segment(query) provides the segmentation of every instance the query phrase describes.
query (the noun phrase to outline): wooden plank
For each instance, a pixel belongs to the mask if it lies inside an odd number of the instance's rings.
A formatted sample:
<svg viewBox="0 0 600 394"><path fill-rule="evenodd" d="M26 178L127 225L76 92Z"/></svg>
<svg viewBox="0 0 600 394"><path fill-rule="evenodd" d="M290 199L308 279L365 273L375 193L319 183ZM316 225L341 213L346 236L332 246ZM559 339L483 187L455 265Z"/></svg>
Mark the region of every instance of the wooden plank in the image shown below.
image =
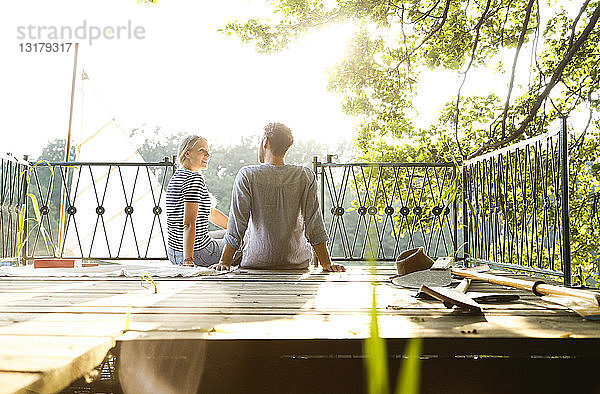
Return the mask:
<svg viewBox="0 0 600 394"><path fill-rule="evenodd" d="M59 327L47 321L48 311L65 309L52 305L52 297L43 297L45 313L37 318L0 328L0 372L39 372L38 380L22 388L21 390L48 392L57 392L99 364L103 360L108 350L116 344L114 337L121 334L127 325L125 313L122 320L111 320L103 313L99 323L80 325L81 320L77 314L64 314ZM102 301L116 304L144 306L150 305L174 294L180 290L192 286L194 282L180 282L164 285L161 294L155 294L146 289L137 290L126 294L120 294L109 297L101 297ZM91 300L81 305L93 308L96 300ZM23 300L23 295L17 295L19 300L12 303ZM3 296L5 302L11 297ZM84 336L89 332L91 336ZM19 383L12 382L12 386Z"/></svg>
<svg viewBox="0 0 600 394"><path fill-rule="evenodd" d="M242 310L227 310L217 311L211 310L197 311L190 313L169 309L161 311L151 310L133 310L129 316L130 323L142 321L142 317L148 320L147 316L156 316L158 320L169 318L184 321L201 321L208 316L212 316L216 319L229 319L233 317L242 319L271 319L275 316L283 316L288 317L298 315L331 316L335 315L346 316L360 316L369 314L368 310L361 311L351 310L289 310L281 309ZM73 328L63 325L61 330L53 334L58 335L62 333L80 334L84 333L90 336L100 336L104 333L121 331L126 328L127 315L99 313L95 314L89 314L91 320L96 322L96 327L91 327L84 331L83 323L73 323ZM520 319L534 317L549 317L553 316L571 318L579 321L578 316L569 310L547 310L543 309L538 311L496 310L485 312L485 317L498 316L513 316ZM390 316L401 317L405 316L424 317L442 317L451 315L456 312L442 308L437 309L419 309L387 310L379 311L379 316ZM1 326L0 331L4 333L36 332L36 322L24 320L18 320L20 327L14 327L14 324ZM59 323L68 320L75 320L83 314L59 314L54 320L51 315L44 319L44 327L52 323Z"/></svg>
<svg viewBox="0 0 600 394"><path fill-rule="evenodd" d="M113 307L142 306L136 298L132 298L132 294L143 300L153 300L148 305L159 307L229 307L277 306L311 308L370 308L370 285L366 284L359 286L339 286L326 283L315 289L297 289L285 292L257 290L218 288L209 292L191 286L174 294L159 283L158 295L151 294L151 290L143 289L128 293L94 295L88 294L53 294L30 298L25 295L9 296L7 301L0 296L0 312L14 312L16 308L23 308L48 307L47 312L54 312L59 308L77 308L81 305L112 308ZM414 292L383 286L377 286L377 301L382 308L392 305L401 307L412 304L418 307L426 307L434 302L420 301L412 297ZM555 304L548 303L531 294L525 294L521 301L504 304L489 304L487 308L511 308L516 306L521 309L557 308ZM74 312L81 312L81 309L70 309ZM135 303L130 302L135 299Z"/></svg>
<svg viewBox="0 0 600 394"><path fill-rule="evenodd" d="M149 307L109 306L67 306L50 309L46 306L20 306L0 307L0 322L4 320L10 322L8 314L16 315L28 313L41 313L54 314L58 313L83 314L90 313L120 315L124 316L127 313L154 313L158 314L171 313L191 314L198 313L227 313L231 314L246 313L265 313L269 314L278 313L298 313L310 311L333 313L338 312L342 313L348 311L366 313L371 309L367 306L356 306L325 304L315 306L311 303L302 304L258 302L218 303L211 305L201 306L178 304L159 304ZM502 312L520 314L527 314L554 313L568 309L563 306L557 304L541 305L537 306L518 304L486 304L484 311L488 313L498 313ZM378 305L378 312L383 313L390 311L407 310L435 311L444 309L443 304L428 301L428 303L416 304L404 304L383 302Z"/></svg>
<svg viewBox="0 0 600 394"><path fill-rule="evenodd" d="M309 294L273 294L269 295L259 294L243 294L235 292L231 294L202 294L194 295L180 294L162 299L150 305L157 308L225 308L230 307L243 308L276 308L280 307L306 309L354 309L361 310L370 307L370 300L368 296L362 297L342 297L338 298L324 297L320 294L313 295ZM49 297L45 299L20 300L8 304L0 305L0 321L2 313L25 312L71 312L76 313L101 311L90 307L105 308L108 313L122 313L126 307L143 307L144 305L125 301L117 302L111 297L85 298L74 297L67 299L60 297ZM378 292L377 299L379 308L403 308L407 307L422 308L438 308L441 304L432 300L418 300L408 294L398 294L382 292ZM485 306L489 309L530 309L535 310L544 308L555 309L563 309L559 306L534 297L524 297L518 301L501 304L489 304ZM123 295L123 300L128 299Z"/></svg>
<svg viewBox="0 0 600 394"><path fill-rule="evenodd" d="M563 319L551 317L516 319L512 316L493 316L480 319L452 315L442 318L437 317L379 316L380 334L387 338L408 338L421 337L444 338L470 337L485 338L599 338L597 327L594 323L584 325L579 318ZM260 320L254 321L242 319L216 325L198 324L193 328L189 325L179 325L175 322L165 322L160 329L148 331L140 330L136 332L131 330L118 340L134 339L138 337L191 338L222 339L333 339L366 338L369 334L369 315L357 316L332 315L328 316L309 316L297 315L293 317L273 316L273 320Z"/></svg>
<svg viewBox="0 0 600 394"><path fill-rule="evenodd" d="M38 373L18 372L0 372L0 393L26 393L28 392L27 388L31 388L35 383L42 378L42 375ZM34 390L28 391L30 392Z"/></svg>
<svg viewBox="0 0 600 394"><path fill-rule="evenodd" d="M100 364L108 352L115 344L114 338L110 337L99 338L81 337L25 336L15 336L0 335L0 381L6 382L6 386L11 388L10 392L56 392L61 390L72 382ZM34 374L21 374L27 371Z"/></svg>
<svg viewBox="0 0 600 394"><path fill-rule="evenodd" d="M228 285L206 286L192 286L180 292L184 296L210 296L223 294L252 296L257 295L267 296L272 295L312 295L332 284L324 283L307 286L281 283L276 286L269 284L261 283L256 286L245 286L241 283L234 286ZM94 298L127 294L135 291L139 291L143 289L139 285L131 288L122 288L118 287L92 291L87 289L80 291L60 291L43 294L36 292L7 292L0 294L0 303L6 303L18 299L59 297ZM526 293L498 288L480 287L474 287L469 290L476 292L491 292L503 294L515 294L532 299L540 299L531 293ZM366 283L359 285L355 283L342 284L335 284L335 291L345 292L360 291L369 288L370 284ZM391 289L386 293L393 294L415 294L413 292L384 284L378 287ZM161 282L156 282L160 292Z"/></svg>
<svg viewBox="0 0 600 394"><path fill-rule="evenodd" d="M363 312L371 309L368 305L349 305L326 303L314 303L312 298L300 303L295 303L284 301L272 302L268 300L260 301L222 301L204 305L200 301L196 307L197 300L185 301L175 299L160 302L153 306L145 308L131 307L131 312L152 311L156 313L167 313L171 311L175 313L201 313L218 311L229 308L233 314L242 311L276 310L292 310L303 311L307 310L324 311L356 311ZM129 306L104 306L100 305L93 307L63 306L49 310L47 305L20 304L7 307L0 307L0 322L11 322L15 315L21 313L72 313L76 314L87 313L99 313L120 314L127 313ZM534 312L567 310L563 305L555 304L532 304L510 303L506 304L484 304L486 312L502 311L530 311ZM429 301L418 304L411 304L403 302L390 302L381 299L378 303L378 311L411 309L420 310L432 310L443 309L443 305L434 301ZM13 317L9 318L10 313Z"/></svg>
<svg viewBox="0 0 600 394"><path fill-rule="evenodd" d="M43 372L67 366L75 359L84 355L90 350L93 354L98 349L104 353L98 363L103 359L106 352L115 345L113 337L91 337L73 336L65 337L44 335L40 336L25 336L0 334L0 347L2 351L0 355L0 370L11 372Z"/></svg>

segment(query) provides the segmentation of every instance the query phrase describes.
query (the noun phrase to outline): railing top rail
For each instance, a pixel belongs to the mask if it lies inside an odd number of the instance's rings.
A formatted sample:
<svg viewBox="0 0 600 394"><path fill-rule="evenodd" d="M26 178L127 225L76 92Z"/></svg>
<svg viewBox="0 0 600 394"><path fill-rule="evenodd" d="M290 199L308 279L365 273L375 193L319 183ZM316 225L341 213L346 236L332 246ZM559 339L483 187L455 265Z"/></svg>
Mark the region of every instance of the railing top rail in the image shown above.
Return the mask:
<svg viewBox="0 0 600 394"><path fill-rule="evenodd" d="M161 167L159 166L169 167L175 164L169 161L153 162L77 162L73 162L44 162L43 164L47 164L51 166L60 166L64 167L73 166L133 166L144 167L144 166ZM33 165L39 162L31 162L28 164Z"/></svg>
<svg viewBox="0 0 600 394"><path fill-rule="evenodd" d="M394 163L360 163L319 163L318 165L322 167L455 167L455 163L451 162L434 163L418 162Z"/></svg>
<svg viewBox="0 0 600 394"><path fill-rule="evenodd" d="M495 157L516 149L531 145L540 141L546 140L559 135L560 131L552 131L535 137L529 138L524 140L500 149L495 150L488 153L463 162L464 166L472 165L490 158Z"/></svg>
<svg viewBox="0 0 600 394"><path fill-rule="evenodd" d="M482 259L475 258L471 257L469 260L473 263L484 264L494 267L499 267L507 269L511 269L520 271L524 271L548 276L564 278L564 273L560 271L546 269L519 264L515 264L498 262Z"/></svg>

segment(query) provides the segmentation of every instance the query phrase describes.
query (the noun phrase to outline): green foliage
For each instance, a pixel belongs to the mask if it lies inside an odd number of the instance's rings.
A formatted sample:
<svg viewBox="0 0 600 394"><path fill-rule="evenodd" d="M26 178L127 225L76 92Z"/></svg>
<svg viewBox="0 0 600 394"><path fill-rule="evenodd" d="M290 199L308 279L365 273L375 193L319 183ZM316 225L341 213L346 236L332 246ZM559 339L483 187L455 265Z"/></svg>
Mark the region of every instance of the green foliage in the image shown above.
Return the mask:
<svg viewBox="0 0 600 394"><path fill-rule="evenodd" d="M389 382L386 344L384 339L380 337L379 333L376 303L376 288L374 284L372 286L372 303L370 313L370 335L364 342L364 352L366 359L365 364L367 379L368 393L377 394L384 394L389 393Z"/></svg>
<svg viewBox="0 0 600 394"><path fill-rule="evenodd" d="M598 277L599 233L591 228L589 194L598 189L600 138L598 134L600 101L600 27L595 25L589 35L566 65L560 65L569 50L591 22L593 13L600 7L600 1L588 1L579 16L580 6L565 2L531 2L527 0L436 0L392 2L380 0L274 0L274 20L260 19L230 23L222 31L252 43L262 52L274 52L286 47L304 35L328 24L343 23L357 26L344 57L330 75L329 89L343 97L343 111L360 119L360 124L354 137L363 161L459 161L484 147L500 147L510 137L512 142L547 132L561 114L572 114L579 118L589 113L588 125L572 133L570 155L572 184L570 189L573 261L593 279ZM437 120L423 128L416 127L411 114L415 112L415 99L422 79L431 69L452 72L468 86L470 70L487 70L491 78L500 78L511 84L513 58L521 35L525 42L519 53L519 64L529 64L527 84L515 85L510 97L490 89L488 94L468 95L458 90L441 111ZM552 86L552 74L560 75L548 97L542 94L547 86ZM538 100L542 100L538 112L531 112ZM529 11L528 24L523 25Z"/></svg>
<svg viewBox="0 0 600 394"><path fill-rule="evenodd" d="M367 381L367 392L371 394L386 394L390 393L388 359L386 343L385 339L380 336L379 331L378 315L377 308L376 283L371 281L371 300L369 333L369 337L364 340L363 345L363 352L365 356L365 369ZM422 338L408 340L406 351L406 359L402 363L398 378L396 390L396 394L416 394L419 392L420 380L420 360L422 345ZM368 260L370 264L371 275L375 275L375 264L372 252L368 254ZM368 235L369 242L375 245L377 237L373 228L371 228Z"/></svg>
<svg viewBox="0 0 600 394"><path fill-rule="evenodd" d="M209 140L211 156L208 169L203 172L209 190L217 200L217 208L227 213L230 206L232 185L240 168L258 163L258 156L259 136L246 136L240 138L239 142L234 144L213 144ZM286 163L302 165L312 168L313 156L319 156L322 161L328 153L334 153L346 159L353 158L354 150L350 142L341 141L337 146L331 147L314 141L297 139L286 155ZM146 162L153 162L162 161L164 157L171 157L177 154L178 145L184 133L168 134L161 132L159 127L147 135L143 135L139 129L133 129L130 134L134 138L141 136L141 144L138 150Z"/></svg>
<svg viewBox="0 0 600 394"><path fill-rule="evenodd" d="M387 350L386 349L386 341L379 336L378 321L376 307L375 285L373 285L372 300L372 305L370 313L370 336L365 340L363 345L365 357L365 365L367 381L367 392L373 394L385 394L390 393L390 387ZM421 370L422 338L415 338L407 341L406 349L404 354L405 358L402 362L399 370L395 392L397 394L418 394L420 391Z"/></svg>
<svg viewBox="0 0 600 394"><path fill-rule="evenodd" d="M66 140L59 138L54 138L56 139L49 140L43 148L38 160L44 160L48 162L63 162L65 158ZM76 150L75 146L71 146L69 158L70 162L71 161L75 160L76 154Z"/></svg>
<svg viewBox="0 0 600 394"><path fill-rule="evenodd" d="M509 103L505 120L500 99L492 92L486 97L462 97L456 106L456 97L451 99L438 120L424 130L416 129L407 113L412 111L418 85L426 69L440 69L466 73L470 66L507 71L500 60L518 44L529 0L495 0L475 2L465 0L389 2L385 1L341 0L330 2L315 0L273 1L275 20L251 19L245 22L231 22L221 30L253 44L262 52L273 52L285 48L302 35L331 23L354 23L358 28L348 46L346 54L331 75L329 89L344 96L343 110L364 120L358 131L358 145L364 149L365 141L385 135L398 138L410 137L424 143L422 136L435 136L446 143L446 150L454 156L469 155L485 142L496 141L511 133L528 114L533 102L564 55L571 42L572 17L556 5L545 6L552 14L546 23L540 18L537 3L533 4L524 36L525 44L539 50L530 73L529 86L521 88ZM598 28L591 35L564 71L560 80L561 86L552 97L553 108L544 106L543 116L538 116L526 130L526 136L544 132L547 124L555 119L559 112L569 112L584 101L597 103L586 95L598 89ZM574 30L576 36L583 31L597 2L590 2ZM455 119L456 108L460 115ZM510 78L499 74L499 78Z"/></svg>
<svg viewBox="0 0 600 394"><path fill-rule="evenodd" d="M422 353L423 342L422 338L416 338L408 341L405 353L406 358L403 362L399 375L396 387L396 394L415 394L419 393L420 389L421 365L420 357Z"/></svg>
<svg viewBox="0 0 600 394"><path fill-rule="evenodd" d="M590 137L582 140L581 145L576 147L578 154L571 156L570 165L570 175L571 185L569 194L571 231L571 257L574 264L573 272L577 274L576 283L598 286L600 285L600 278L598 268L600 261L600 213L592 211L593 207L592 192L600 192L600 174L596 171L600 166L600 132L596 128Z"/></svg>
<svg viewBox="0 0 600 394"><path fill-rule="evenodd" d="M20 265L22 260L26 236L25 220L26 210L22 208L19 209L18 221L17 244L17 260Z"/></svg>

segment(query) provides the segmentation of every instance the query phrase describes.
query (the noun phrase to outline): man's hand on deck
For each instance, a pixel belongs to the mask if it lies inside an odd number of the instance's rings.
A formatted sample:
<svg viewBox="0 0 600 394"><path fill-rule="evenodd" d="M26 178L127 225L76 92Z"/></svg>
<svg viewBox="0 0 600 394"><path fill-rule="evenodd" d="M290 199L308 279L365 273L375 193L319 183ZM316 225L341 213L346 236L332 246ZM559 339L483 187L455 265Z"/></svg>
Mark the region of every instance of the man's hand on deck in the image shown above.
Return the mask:
<svg viewBox="0 0 600 394"><path fill-rule="evenodd" d="M215 269L217 271L230 271L230 265L228 265L221 261L219 263L211 265L209 268Z"/></svg>
<svg viewBox="0 0 600 394"><path fill-rule="evenodd" d="M322 267L323 271L328 272L345 272L346 270L344 266L340 264L336 264L326 263L327 264L322 264Z"/></svg>
<svg viewBox="0 0 600 394"><path fill-rule="evenodd" d="M332 264L328 250L325 242L321 242L323 243L313 245L314 250L316 255L317 261L319 261L324 272L345 272L346 270L344 266L340 264Z"/></svg>

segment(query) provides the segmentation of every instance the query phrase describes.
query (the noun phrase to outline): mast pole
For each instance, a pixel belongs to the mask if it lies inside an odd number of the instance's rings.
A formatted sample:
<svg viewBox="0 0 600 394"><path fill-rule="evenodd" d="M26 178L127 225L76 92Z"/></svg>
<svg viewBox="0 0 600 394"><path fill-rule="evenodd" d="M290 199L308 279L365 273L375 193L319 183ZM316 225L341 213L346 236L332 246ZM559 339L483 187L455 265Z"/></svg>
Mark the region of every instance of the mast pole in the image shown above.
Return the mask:
<svg viewBox="0 0 600 394"><path fill-rule="evenodd" d="M74 58L71 95L69 115L68 132L66 142L65 158L64 161L68 163L69 159L71 146L71 138L72 124L74 100L75 89L77 69L78 53L78 43L75 43ZM64 168L63 186L61 189L61 205L60 210L59 233L59 249L60 257L62 257L63 244L64 240L63 238L65 213L66 195L65 193L67 185L67 167Z"/></svg>

